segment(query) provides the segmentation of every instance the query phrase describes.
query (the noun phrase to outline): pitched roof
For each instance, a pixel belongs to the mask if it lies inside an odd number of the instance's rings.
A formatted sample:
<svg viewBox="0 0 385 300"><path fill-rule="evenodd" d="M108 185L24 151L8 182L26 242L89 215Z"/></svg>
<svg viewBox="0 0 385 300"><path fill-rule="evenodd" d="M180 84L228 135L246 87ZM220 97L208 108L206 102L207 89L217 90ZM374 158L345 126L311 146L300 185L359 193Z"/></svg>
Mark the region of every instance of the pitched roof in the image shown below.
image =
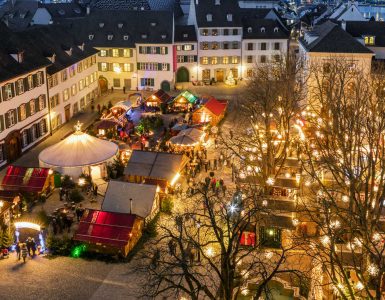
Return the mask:
<svg viewBox="0 0 385 300"><path fill-rule="evenodd" d="M313 31L305 33L305 37L300 39L300 42L303 46L308 52L342 53L366 53L368 54L373 52L359 42L348 33L339 26L331 21L328 21L320 25L315 26Z"/></svg>
<svg viewBox="0 0 385 300"><path fill-rule="evenodd" d="M106 193L102 205L102 210L104 211L122 213L130 213L130 197L132 200L132 213L141 217L145 218L151 214L153 206L157 191L157 186L153 185L132 183L119 181L111 180L108 185Z"/></svg>
<svg viewBox="0 0 385 300"><path fill-rule="evenodd" d="M237 1L231 0L221 0L217 6L215 0L202 0L200 1L194 1L195 5L196 15L198 27L241 27L242 25L240 16L237 12L239 11L239 6ZM211 14L212 18L212 22L207 19L207 14ZM228 21L227 15L232 14L232 19Z"/></svg>
<svg viewBox="0 0 385 300"><path fill-rule="evenodd" d="M72 2L68 3L39 3L39 8L45 8L50 14L54 22L55 21L59 21L60 19L69 18L80 18L85 16L86 10L81 6L78 3Z"/></svg>
<svg viewBox="0 0 385 300"><path fill-rule="evenodd" d="M196 32L195 27L194 25L177 25L175 26L174 37L174 41L177 42L196 42L197 40L197 36Z"/></svg>
<svg viewBox="0 0 385 300"><path fill-rule="evenodd" d="M132 214L125 214L101 211L97 210L87 209L84 214L74 235L74 240L95 243L99 243L119 247L125 246L129 242L131 233L136 220L138 217Z"/></svg>
<svg viewBox="0 0 385 300"><path fill-rule="evenodd" d="M202 106L204 107L211 111L214 114L218 116L222 114L226 109L227 105L227 101L220 101L216 99L213 97L212 97Z"/></svg>
<svg viewBox="0 0 385 300"><path fill-rule="evenodd" d="M171 11L136 11L120 10L114 11L102 10L97 10L92 12L84 18L80 20L71 22L68 24L74 34L80 38L86 40L89 45L95 47L123 47L130 48L135 47L135 43L140 43L149 44L153 43L162 44L172 44L172 38L173 16ZM111 18L112 14L115 17Z"/></svg>
<svg viewBox="0 0 385 300"><path fill-rule="evenodd" d="M162 103L166 103L171 100L171 96L166 93L166 92L161 89L160 89L154 93L145 100L152 101L150 100L154 97L160 100Z"/></svg>
<svg viewBox="0 0 385 300"><path fill-rule="evenodd" d="M138 10L136 11L145 10L150 10L150 6L147 0L113 0L115 1L107 0L94 0L90 2L90 4L91 8L95 8L105 10Z"/></svg>
<svg viewBox="0 0 385 300"><path fill-rule="evenodd" d="M373 46L384 47L385 45L385 24L384 22L374 21L350 21L346 22L346 31L354 37L359 38L366 36L375 36L375 45Z"/></svg>
<svg viewBox="0 0 385 300"><path fill-rule="evenodd" d="M11 165L7 168L5 177L3 179L0 187L4 190L12 191L37 192L41 192L46 184L47 179L49 175L49 168L28 168L16 166Z"/></svg>
<svg viewBox="0 0 385 300"><path fill-rule="evenodd" d="M243 37L245 39L288 39L290 36L290 32L280 24L277 20L265 19L255 19L253 20L249 20L244 22Z"/></svg>

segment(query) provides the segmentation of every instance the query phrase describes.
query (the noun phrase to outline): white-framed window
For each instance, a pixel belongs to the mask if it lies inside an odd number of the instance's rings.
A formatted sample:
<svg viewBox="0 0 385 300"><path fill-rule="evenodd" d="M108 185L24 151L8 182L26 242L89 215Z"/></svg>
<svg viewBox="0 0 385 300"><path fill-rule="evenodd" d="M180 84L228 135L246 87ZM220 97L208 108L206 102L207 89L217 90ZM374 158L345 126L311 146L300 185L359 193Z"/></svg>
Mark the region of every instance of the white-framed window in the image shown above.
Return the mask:
<svg viewBox="0 0 385 300"><path fill-rule="evenodd" d="M91 77L92 80L92 74L89 76L86 76L85 79L85 86L87 87L89 84L90 79L89 78Z"/></svg>
<svg viewBox="0 0 385 300"><path fill-rule="evenodd" d="M123 56L126 57L130 57L131 56L130 49L123 49Z"/></svg>
<svg viewBox="0 0 385 300"><path fill-rule="evenodd" d="M21 104L19 110L20 108L20 121L22 121L26 119L26 106L25 104Z"/></svg>
<svg viewBox="0 0 385 300"><path fill-rule="evenodd" d="M79 82L79 91L83 90L84 86L84 79L81 79Z"/></svg>
<svg viewBox="0 0 385 300"><path fill-rule="evenodd" d="M43 119L39 122L40 136L43 136L47 133L48 129L47 131L47 126L46 119Z"/></svg>
<svg viewBox="0 0 385 300"><path fill-rule="evenodd" d="M195 62L195 56L191 55L187 56L187 61L191 63L194 62Z"/></svg>
<svg viewBox="0 0 385 300"><path fill-rule="evenodd" d="M39 110L42 110L46 108L45 96L44 95L40 95L39 98Z"/></svg>
<svg viewBox="0 0 385 300"><path fill-rule="evenodd" d="M101 63L101 71L105 71L103 72L107 71L107 63Z"/></svg>
<svg viewBox="0 0 385 300"><path fill-rule="evenodd" d="M25 148L28 144L28 134L27 130L24 130L21 135L22 135L22 147Z"/></svg>
<svg viewBox="0 0 385 300"><path fill-rule="evenodd" d="M162 63L162 71L166 71L169 70L169 64L167 63Z"/></svg>
<svg viewBox="0 0 385 300"><path fill-rule="evenodd" d="M16 124L16 120L17 121L15 117L15 110L11 110L7 112L6 117L7 118L9 127L10 127Z"/></svg>
<svg viewBox="0 0 385 300"><path fill-rule="evenodd" d="M126 62L123 66L123 71L126 72L131 72L131 64L127 63Z"/></svg>
<svg viewBox="0 0 385 300"><path fill-rule="evenodd" d="M66 101L69 99L69 89L68 88L64 90L63 93L63 100Z"/></svg>
<svg viewBox="0 0 385 300"><path fill-rule="evenodd" d="M191 51L192 49L192 45L188 44L186 44L186 46L185 44L183 48L185 48L182 50L187 51Z"/></svg>
<svg viewBox="0 0 385 300"><path fill-rule="evenodd" d="M32 115L36 113L35 100L36 99L33 99L29 101L30 109L31 116Z"/></svg>
<svg viewBox="0 0 385 300"><path fill-rule="evenodd" d="M107 51L103 49L101 50L100 51L100 56L102 57L106 57L107 55Z"/></svg>
<svg viewBox="0 0 385 300"><path fill-rule="evenodd" d="M232 62L233 64L237 64L239 61L238 56L233 56L232 58Z"/></svg>
<svg viewBox="0 0 385 300"><path fill-rule="evenodd" d="M55 94L54 96L50 97L50 107L53 108L57 106L58 104L59 106L59 94Z"/></svg>
<svg viewBox="0 0 385 300"><path fill-rule="evenodd" d="M141 86L154 86L154 78L141 78Z"/></svg>
<svg viewBox="0 0 385 300"><path fill-rule="evenodd" d="M68 79L68 75L67 70L66 68L65 70L63 70L61 74L62 80L62 81L66 81Z"/></svg>
<svg viewBox="0 0 385 300"><path fill-rule="evenodd" d="M43 72L38 72L37 75L37 85L40 86L43 84Z"/></svg>
<svg viewBox="0 0 385 300"><path fill-rule="evenodd" d="M19 94L25 93L24 92L24 81L23 79L19 79L17 82L18 95Z"/></svg>
<svg viewBox="0 0 385 300"><path fill-rule="evenodd" d="M202 64L207 65L208 63L208 57L202 57Z"/></svg>
<svg viewBox="0 0 385 300"><path fill-rule="evenodd" d="M76 72L75 74L75 65L73 65L69 67L69 73L70 77L71 77L75 76Z"/></svg>
<svg viewBox="0 0 385 300"><path fill-rule="evenodd" d="M229 57L228 56L224 56L222 59L222 63L224 64L228 64L229 62Z"/></svg>
<svg viewBox="0 0 385 300"><path fill-rule="evenodd" d="M160 54L164 55L167 54L167 47L160 47Z"/></svg>
<svg viewBox="0 0 385 300"><path fill-rule="evenodd" d="M115 57L119 57L119 49L112 49L112 56Z"/></svg>
<svg viewBox="0 0 385 300"><path fill-rule="evenodd" d="M218 57L215 56L211 58L211 64L216 65L214 64L218 64Z"/></svg>
<svg viewBox="0 0 385 300"><path fill-rule="evenodd" d="M34 85L33 87L33 77L34 76L30 75L27 77L28 85L29 90L33 89Z"/></svg>
<svg viewBox="0 0 385 300"><path fill-rule="evenodd" d="M10 84L6 84L4 87L4 90L6 99L5 100L11 99L12 97L12 84L8 83Z"/></svg>
<svg viewBox="0 0 385 300"><path fill-rule="evenodd" d="M74 96L76 95L77 91L76 84L73 84L71 87L71 95Z"/></svg>

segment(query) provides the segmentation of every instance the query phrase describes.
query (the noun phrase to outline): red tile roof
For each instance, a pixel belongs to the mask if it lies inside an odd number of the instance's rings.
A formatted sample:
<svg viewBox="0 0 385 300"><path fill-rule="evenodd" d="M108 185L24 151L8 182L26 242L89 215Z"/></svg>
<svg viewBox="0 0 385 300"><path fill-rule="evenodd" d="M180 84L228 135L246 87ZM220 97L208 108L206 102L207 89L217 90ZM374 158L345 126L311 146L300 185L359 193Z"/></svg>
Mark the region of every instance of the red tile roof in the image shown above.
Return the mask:
<svg viewBox="0 0 385 300"><path fill-rule="evenodd" d="M79 224L78 228L75 234L74 239L78 241L97 243L119 247L127 245L130 238L130 234L134 225L137 216L132 214L115 213L89 209L85 213Z"/></svg>
<svg viewBox="0 0 385 300"><path fill-rule="evenodd" d="M218 100L213 97L211 97L204 105L204 107L211 111L214 114L218 116L222 114L226 109L227 105L227 101Z"/></svg>
<svg viewBox="0 0 385 300"><path fill-rule="evenodd" d="M10 165L7 169L6 174L2 181L1 188L4 190L13 190L27 192L41 192L45 185L47 179L49 175L49 168L29 168L21 167Z"/></svg>

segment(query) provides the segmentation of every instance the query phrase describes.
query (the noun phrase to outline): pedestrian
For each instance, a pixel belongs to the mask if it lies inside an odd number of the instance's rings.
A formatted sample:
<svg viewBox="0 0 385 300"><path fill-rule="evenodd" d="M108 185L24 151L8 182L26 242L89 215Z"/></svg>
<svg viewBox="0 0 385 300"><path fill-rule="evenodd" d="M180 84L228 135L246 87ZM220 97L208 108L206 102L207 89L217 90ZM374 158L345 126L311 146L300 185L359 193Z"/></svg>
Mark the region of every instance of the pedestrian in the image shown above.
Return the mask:
<svg viewBox="0 0 385 300"><path fill-rule="evenodd" d="M68 215L66 218L67 225L68 231L69 232L70 232L72 224L73 224L73 219L72 217Z"/></svg>
<svg viewBox="0 0 385 300"><path fill-rule="evenodd" d="M227 188L226 185L223 184L222 188L223 196L225 196Z"/></svg>
<svg viewBox="0 0 385 300"><path fill-rule="evenodd" d="M60 190L59 195L60 201L63 201L63 197L65 192L64 191L61 187Z"/></svg>
<svg viewBox="0 0 385 300"><path fill-rule="evenodd" d="M100 115L101 111L101 107L100 104L97 105L98 112Z"/></svg>
<svg viewBox="0 0 385 300"><path fill-rule="evenodd" d="M214 162L214 166L213 170L217 170L217 160L215 157Z"/></svg>
<svg viewBox="0 0 385 300"><path fill-rule="evenodd" d="M95 197L97 197L98 193L98 187L95 183L93 192Z"/></svg>
<svg viewBox="0 0 385 300"><path fill-rule="evenodd" d="M31 237L28 237L26 241L26 244L28 255L31 256Z"/></svg>
<svg viewBox="0 0 385 300"><path fill-rule="evenodd" d="M69 200L69 191L67 188L65 191L65 196L67 203Z"/></svg>
<svg viewBox="0 0 385 300"><path fill-rule="evenodd" d="M16 243L16 247L15 251L16 249L17 259L20 260L21 258L21 247L20 242L18 242Z"/></svg>
<svg viewBox="0 0 385 300"><path fill-rule="evenodd" d="M113 93L114 89L113 85L112 87L111 85L111 93Z"/></svg>
<svg viewBox="0 0 385 300"><path fill-rule="evenodd" d="M53 217L52 222L52 226L54 235L56 235L58 231L58 225L55 217L54 219Z"/></svg>
<svg viewBox="0 0 385 300"><path fill-rule="evenodd" d="M24 264L26 261L28 251L27 247L25 243L23 243L21 247L21 255L23 259Z"/></svg>
<svg viewBox="0 0 385 300"><path fill-rule="evenodd" d="M32 237L31 244L32 256L34 257L36 254L36 243L34 239Z"/></svg>
<svg viewBox="0 0 385 300"><path fill-rule="evenodd" d="M218 196L220 187L220 181L216 181L215 187L215 191L217 197Z"/></svg>
<svg viewBox="0 0 385 300"><path fill-rule="evenodd" d="M207 159L204 159L204 162L205 172L208 172L208 163Z"/></svg>
<svg viewBox="0 0 385 300"><path fill-rule="evenodd" d="M123 93L125 94L126 91L126 87L124 85L123 87Z"/></svg>
<svg viewBox="0 0 385 300"><path fill-rule="evenodd" d="M233 130L230 129L230 138L233 139Z"/></svg>
<svg viewBox="0 0 385 300"><path fill-rule="evenodd" d="M75 212L77 217L77 220L79 223L82 216L83 213L82 204L78 204L80 205L76 208Z"/></svg>

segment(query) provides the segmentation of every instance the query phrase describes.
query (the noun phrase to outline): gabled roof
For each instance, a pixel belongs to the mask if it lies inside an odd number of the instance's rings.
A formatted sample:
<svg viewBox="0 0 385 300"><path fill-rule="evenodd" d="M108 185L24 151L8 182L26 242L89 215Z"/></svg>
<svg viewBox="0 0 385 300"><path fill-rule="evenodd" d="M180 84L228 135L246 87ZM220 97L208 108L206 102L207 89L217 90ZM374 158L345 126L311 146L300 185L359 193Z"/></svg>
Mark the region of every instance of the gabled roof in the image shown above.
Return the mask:
<svg viewBox="0 0 385 300"><path fill-rule="evenodd" d="M346 31L354 37L357 38L361 38L365 36L375 36L375 46L381 47L385 47L385 23L378 21L347 21L346 24Z"/></svg>
<svg viewBox="0 0 385 300"><path fill-rule="evenodd" d="M134 226L135 222L139 217L135 215L109 212L87 209L84 214L74 235L74 240L93 243L98 243L118 247L122 247L128 244L131 237L130 235Z"/></svg>
<svg viewBox="0 0 385 300"><path fill-rule="evenodd" d="M73 2L69 3L39 3L39 8L46 8L49 13L54 21L58 21L62 19L68 18L72 19L73 18L79 18L84 17L86 12L84 8L78 4Z"/></svg>
<svg viewBox="0 0 385 300"><path fill-rule="evenodd" d="M373 52L359 42L348 33L339 26L331 21L328 21L320 25L315 26L313 31L305 33L305 37L300 39L301 45L309 52L339 53L365 53L369 54ZM307 39L311 37L313 38L311 40Z"/></svg>
<svg viewBox="0 0 385 300"><path fill-rule="evenodd" d="M150 6L147 0L113 0L115 1L107 0L95 0L90 2L90 7L95 8L103 10L134 10L138 11L145 10L150 10Z"/></svg>
<svg viewBox="0 0 385 300"><path fill-rule="evenodd" d="M196 42L197 40L197 36L194 25L176 25L175 28L174 37L174 41L177 42Z"/></svg>
<svg viewBox="0 0 385 300"><path fill-rule="evenodd" d="M252 20L248 20L247 22L244 22L243 35L243 39L288 39L290 36L290 32L280 24L277 20L265 19L256 19Z"/></svg>
<svg viewBox="0 0 385 300"><path fill-rule="evenodd" d="M198 27L242 27L241 19L238 13L239 9L238 1L230 0L220 0L220 4L218 5L215 4L216 0L201 0L197 1L194 1L195 5L196 15ZM232 19L230 22L227 18L228 13L232 15ZM209 13L212 17L212 21L208 21L207 16Z"/></svg>
<svg viewBox="0 0 385 300"><path fill-rule="evenodd" d="M47 179L49 175L49 168L30 168L15 166L12 165L7 168L5 176L1 184L1 189L10 191L27 192L41 192L46 184Z"/></svg>
<svg viewBox="0 0 385 300"><path fill-rule="evenodd" d="M201 107L204 107L210 111L214 114L218 116L225 112L227 105L227 101L222 101L218 100L213 97L212 97Z"/></svg>
<svg viewBox="0 0 385 300"><path fill-rule="evenodd" d="M157 99L161 102L164 103L166 103L171 100L171 96L166 93L166 92L161 89L160 89L154 93L145 100L147 100L151 101L151 98L155 97Z"/></svg>

